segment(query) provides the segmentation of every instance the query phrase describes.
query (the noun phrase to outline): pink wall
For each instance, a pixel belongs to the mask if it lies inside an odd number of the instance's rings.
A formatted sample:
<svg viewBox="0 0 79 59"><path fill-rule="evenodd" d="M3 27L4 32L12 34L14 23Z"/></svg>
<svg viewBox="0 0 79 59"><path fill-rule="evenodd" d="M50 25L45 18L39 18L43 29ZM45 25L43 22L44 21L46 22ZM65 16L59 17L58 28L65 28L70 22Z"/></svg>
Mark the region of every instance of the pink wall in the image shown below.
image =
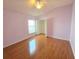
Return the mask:
<svg viewBox="0 0 79 59"><path fill-rule="evenodd" d="M52 36L53 32L53 22L52 24L53 20L54 19L51 19L47 20L47 34L48 36Z"/></svg>
<svg viewBox="0 0 79 59"><path fill-rule="evenodd" d="M11 11L5 10L4 11L3 17L4 16L3 20L4 24L3 22L3 29L4 27L3 32L3 40L4 38L3 43L4 43L3 46L6 47L12 44L22 40L23 38L24 40L24 38L27 34L27 18L23 15L19 13Z"/></svg>
<svg viewBox="0 0 79 59"><path fill-rule="evenodd" d="M51 35L53 37L63 39L67 39L65 40L70 39L70 34L71 22L72 8L72 4L70 5L65 6L57 8L56 8L50 12L51 13L47 16L52 16L51 21L49 21L51 19L48 19L48 22L50 24L48 28L49 28L48 31L48 35ZM50 23L51 22L53 23Z"/></svg>
<svg viewBox="0 0 79 59"><path fill-rule="evenodd" d="M72 15L71 28L70 37L70 41L73 52L75 55L75 5L73 5L73 8L72 13L73 11Z"/></svg>

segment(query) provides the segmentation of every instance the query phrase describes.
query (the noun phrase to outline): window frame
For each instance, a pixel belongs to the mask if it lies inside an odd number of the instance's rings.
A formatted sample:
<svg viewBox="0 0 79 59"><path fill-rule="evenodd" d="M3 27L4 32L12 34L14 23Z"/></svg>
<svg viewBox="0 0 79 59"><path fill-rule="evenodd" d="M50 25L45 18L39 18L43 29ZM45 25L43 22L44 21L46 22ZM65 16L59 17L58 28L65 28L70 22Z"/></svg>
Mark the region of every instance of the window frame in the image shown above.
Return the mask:
<svg viewBox="0 0 79 59"><path fill-rule="evenodd" d="M28 32L29 34L36 33L36 20L30 19L28 20ZM30 27L29 22L30 20L34 21L34 25L35 29L34 32L30 32L30 28L29 27Z"/></svg>

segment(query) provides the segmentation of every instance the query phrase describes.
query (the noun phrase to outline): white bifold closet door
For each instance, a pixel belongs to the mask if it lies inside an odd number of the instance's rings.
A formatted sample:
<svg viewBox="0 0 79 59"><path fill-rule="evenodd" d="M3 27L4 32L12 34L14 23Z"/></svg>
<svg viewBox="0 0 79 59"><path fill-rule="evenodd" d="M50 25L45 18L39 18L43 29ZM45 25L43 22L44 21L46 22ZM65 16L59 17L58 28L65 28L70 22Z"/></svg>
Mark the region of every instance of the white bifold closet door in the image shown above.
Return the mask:
<svg viewBox="0 0 79 59"><path fill-rule="evenodd" d="M37 34L38 34L42 33L47 34L47 20L37 20L36 22L37 26L36 24Z"/></svg>

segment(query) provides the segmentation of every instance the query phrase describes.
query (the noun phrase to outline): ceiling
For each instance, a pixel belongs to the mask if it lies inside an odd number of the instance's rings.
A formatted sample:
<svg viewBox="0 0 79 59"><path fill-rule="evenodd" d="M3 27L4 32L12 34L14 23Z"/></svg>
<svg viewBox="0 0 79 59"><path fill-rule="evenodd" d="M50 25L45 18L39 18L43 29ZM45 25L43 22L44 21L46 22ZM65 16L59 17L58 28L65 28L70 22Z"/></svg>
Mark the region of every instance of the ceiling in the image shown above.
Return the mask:
<svg viewBox="0 0 79 59"><path fill-rule="evenodd" d="M32 17L36 17L41 16L49 12L55 8L63 6L68 5L73 3L73 0L45 0L46 2L46 4L44 8L40 10L36 9L35 7L31 5L29 1L32 1L30 0L3 0L3 5L4 3L3 7L4 6L3 8L7 10L8 10L21 13L28 16L28 17L31 16Z"/></svg>

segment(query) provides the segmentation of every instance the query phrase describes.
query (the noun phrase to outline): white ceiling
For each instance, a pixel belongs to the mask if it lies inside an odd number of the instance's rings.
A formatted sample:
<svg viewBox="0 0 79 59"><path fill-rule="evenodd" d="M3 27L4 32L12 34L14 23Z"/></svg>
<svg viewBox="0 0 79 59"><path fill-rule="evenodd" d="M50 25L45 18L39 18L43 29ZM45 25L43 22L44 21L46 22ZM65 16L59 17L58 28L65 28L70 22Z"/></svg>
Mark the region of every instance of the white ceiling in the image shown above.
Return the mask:
<svg viewBox="0 0 79 59"><path fill-rule="evenodd" d="M4 4L3 2L4 6L3 4L4 8L5 9L18 12L28 16L40 16L45 14L49 12L50 12L50 10L54 9L54 8L63 6L68 5L73 3L73 0L45 0L46 2L46 4L44 8L40 10L38 10L28 2L31 0L3 0Z"/></svg>

